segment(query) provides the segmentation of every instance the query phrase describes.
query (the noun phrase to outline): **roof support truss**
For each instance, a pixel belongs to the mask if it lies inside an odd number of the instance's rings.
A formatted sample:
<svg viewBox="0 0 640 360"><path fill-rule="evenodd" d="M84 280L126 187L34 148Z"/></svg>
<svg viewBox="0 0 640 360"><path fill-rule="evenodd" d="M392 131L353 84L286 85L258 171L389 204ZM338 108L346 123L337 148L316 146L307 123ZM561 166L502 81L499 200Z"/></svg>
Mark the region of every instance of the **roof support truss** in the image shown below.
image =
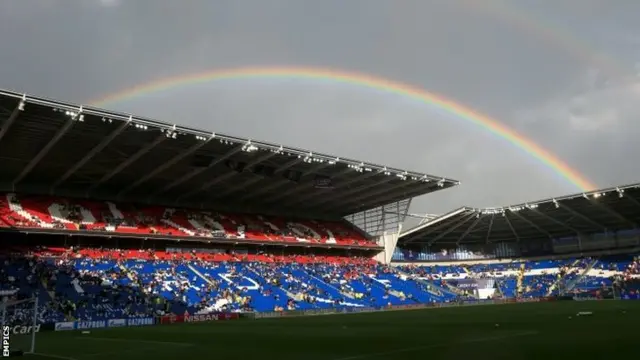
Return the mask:
<svg viewBox="0 0 640 360"><path fill-rule="evenodd" d="M406 243L413 241L418 240L433 233L434 232L443 228L450 226L450 222L444 221L441 222L436 224L434 224L431 228L431 226L427 228L427 231L423 232L418 232L417 231L416 236L410 237L405 240Z"/></svg>
<svg viewBox="0 0 640 360"><path fill-rule="evenodd" d="M283 192L279 192L272 196L264 200L268 203L274 203L278 200L303 191L308 189L313 188L314 184L306 184L301 186L295 186L288 190ZM337 174L338 178L340 176L355 171L352 169L346 169ZM301 178L310 174L314 172L313 170L303 173ZM329 165L324 164L320 164L317 168L317 170ZM291 181L285 180L289 183Z"/></svg>
<svg viewBox="0 0 640 360"><path fill-rule="evenodd" d="M487 232L485 238L485 243L489 245L489 241L493 226L496 214L491 214L491 215Z"/></svg>
<svg viewBox="0 0 640 360"><path fill-rule="evenodd" d="M20 113L24 108L25 104L24 105L24 101L21 101L14 109L7 120L5 121L3 125L0 129L0 141L2 140L10 128L14 123L17 119Z"/></svg>
<svg viewBox="0 0 640 360"><path fill-rule="evenodd" d="M228 159L237 153L241 151L244 145L239 145L229 151L219 158L211 162L208 166L199 168L192 171L184 175L167 185L159 191L156 192L150 196L150 199L154 198L181 184L202 173L212 168Z"/></svg>
<svg viewBox="0 0 640 360"><path fill-rule="evenodd" d="M144 155L151 151L155 147L167 139L167 137L164 133L155 138L155 140L148 144L138 151L130 156L124 161L114 169L110 172L106 174L99 180L92 185L87 191L90 192L97 188L112 178L126 168L135 162Z"/></svg>
<svg viewBox="0 0 640 360"><path fill-rule="evenodd" d="M629 195L624 195L625 200L626 199L640 209L640 201L639 201L631 196Z"/></svg>
<svg viewBox="0 0 640 360"><path fill-rule="evenodd" d="M481 217L480 216L476 216L476 218L474 221L465 231L456 241L456 246L459 246L462 240L472 232L480 221L481 221Z"/></svg>
<svg viewBox="0 0 640 360"><path fill-rule="evenodd" d="M69 117L63 126L56 133L49 141L31 160L25 167L21 172L12 182L12 187L13 187L27 176L33 169L48 153L55 145L68 131L73 125L76 120L74 117Z"/></svg>
<svg viewBox="0 0 640 360"><path fill-rule="evenodd" d="M72 176L75 172L81 168L97 154L105 148L120 134L125 130L130 123L129 121L124 122L119 126L106 137L97 145L92 149L81 159L77 162L70 168L59 178L51 185L50 192L51 192L62 183Z"/></svg>
<svg viewBox="0 0 640 360"><path fill-rule="evenodd" d="M539 226L530 220L519 214L518 212L514 211L508 211L512 214L519 219L526 223L530 226L535 229L539 232L543 234L548 238L552 238L552 235L547 231L543 229Z"/></svg>
<svg viewBox="0 0 640 360"><path fill-rule="evenodd" d="M434 238L430 240L429 239L428 245L431 245L440 239L459 228L468 222L472 219L475 218L479 219L479 214L475 212L473 212L462 219L458 223L447 230L443 232Z"/></svg>
<svg viewBox="0 0 640 360"><path fill-rule="evenodd" d="M582 233L574 227L545 214L545 213L539 211L533 210L531 211L541 217L543 217L548 220L562 227L573 232L579 237Z"/></svg>
<svg viewBox="0 0 640 360"><path fill-rule="evenodd" d="M120 191L117 195L119 197L142 184L157 175L168 169L186 157L192 154L205 145L213 138L209 138L208 140L199 142L200 143L195 144L186 150L175 156L166 162L156 168L127 187Z"/></svg>
<svg viewBox="0 0 640 360"><path fill-rule="evenodd" d="M575 216L580 218L597 228L603 230L601 231L607 232L607 227L600 223L578 212L567 205L558 203L559 208L563 209L568 212Z"/></svg>
<svg viewBox="0 0 640 360"><path fill-rule="evenodd" d="M372 172L341 183L333 189L336 192L328 197L326 193L313 193L302 196L291 202L285 205L288 206L305 202L313 203L316 206L324 204L338 198L351 195L375 186L378 184L369 184L359 187L350 190L344 193L337 192L335 190L348 187L351 184L373 177L382 173L383 172ZM323 198L321 200L314 203L312 199L320 197L318 196L323 194Z"/></svg>
<svg viewBox="0 0 640 360"><path fill-rule="evenodd" d="M380 203L384 203L385 200L391 197L395 198L395 192L405 187L411 186L413 181L407 180L391 188L385 187L371 193L365 193L356 196L351 199L346 205L352 205L360 203L364 200L375 197L380 199ZM324 210L334 207L330 202L326 205L320 207L320 210ZM357 192L361 192L369 188L371 184L357 190ZM346 194L342 194L345 196L350 196L350 191ZM384 182L390 181L393 179L389 179ZM385 195L389 193L393 195ZM316 203L313 207L317 207ZM376 184L380 186L380 183Z"/></svg>
<svg viewBox="0 0 640 360"><path fill-rule="evenodd" d="M290 184L292 182L286 178L274 183L264 187L260 190L252 193L253 194L248 194L238 199L239 201L243 201L267 193L271 191L279 188L286 184ZM302 174L301 178L327 167L332 165L328 163L322 163L315 166ZM295 187L287 191L293 192L298 187ZM273 192L278 196L281 192Z"/></svg>
<svg viewBox="0 0 640 360"><path fill-rule="evenodd" d="M203 191L207 190L213 186L223 181L239 174L239 172L232 170L204 184L199 188L197 188L192 191L183 194L179 196L176 200L177 201L188 198ZM258 164L271 158L278 154L273 152L269 152L255 159L250 162L244 167L243 172Z"/></svg>
<svg viewBox="0 0 640 360"><path fill-rule="evenodd" d="M222 196L233 194L245 189L250 186L264 179L260 177L256 177L236 186L231 187L226 191L219 194ZM273 175L279 175L284 171L303 161L299 158L296 158L282 165L275 169Z"/></svg>
<svg viewBox="0 0 640 360"><path fill-rule="evenodd" d="M511 212L506 212L506 211L501 215L503 215L508 226L515 238L517 242L520 242L520 238L509 218L508 215Z"/></svg>
<svg viewBox="0 0 640 360"><path fill-rule="evenodd" d="M589 199L589 201L590 201L595 204L606 212L613 216L619 220L629 225L633 228L638 228L638 224L622 215L616 211L608 207L607 205L597 201Z"/></svg>

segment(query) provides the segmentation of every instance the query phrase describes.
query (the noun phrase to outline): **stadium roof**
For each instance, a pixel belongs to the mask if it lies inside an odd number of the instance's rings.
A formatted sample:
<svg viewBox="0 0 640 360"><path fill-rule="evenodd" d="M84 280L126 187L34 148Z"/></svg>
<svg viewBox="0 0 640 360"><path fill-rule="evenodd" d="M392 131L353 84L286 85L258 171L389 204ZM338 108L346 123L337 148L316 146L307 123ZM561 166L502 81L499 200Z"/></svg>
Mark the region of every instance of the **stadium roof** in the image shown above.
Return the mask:
<svg viewBox="0 0 640 360"><path fill-rule="evenodd" d="M357 161L285 146L204 131L116 112L66 103L0 90L0 157L2 164L0 175L0 191L9 191L77 197L89 197L139 203L153 203L183 207L204 207L225 211L256 212L290 214L330 217L342 216L457 185L457 180Z"/></svg>
<svg viewBox="0 0 640 360"><path fill-rule="evenodd" d="M639 228L640 220L640 183L600 190L499 208L477 209L465 207L453 211L406 231L400 235L399 244L418 244L423 245L513 242L550 238L559 238L580 235L587 235Z"/></svg>

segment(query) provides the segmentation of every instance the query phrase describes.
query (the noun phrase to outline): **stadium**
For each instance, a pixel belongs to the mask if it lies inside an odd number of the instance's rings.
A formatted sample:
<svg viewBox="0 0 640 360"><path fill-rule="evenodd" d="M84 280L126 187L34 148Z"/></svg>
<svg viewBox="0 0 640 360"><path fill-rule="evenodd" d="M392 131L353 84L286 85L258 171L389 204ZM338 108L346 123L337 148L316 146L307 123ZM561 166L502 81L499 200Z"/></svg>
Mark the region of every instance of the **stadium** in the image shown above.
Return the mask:
<svg viewBox="0 0 640 360"><path fill-rule="evenodd" d="M189 356L243 359L263 358L328 360L430 358L600 358L625 356L636 350L634 330L640 317L640 263L637 255L640 244L640 183L492 209L463 208L423 220L417 227L403 228L413 198L460 185L457 180L264 142L194 129L121 113L0 90L0 224L3 264L0 274L2 298L3 354L45 359L141 358L166 359Z"/></svg>

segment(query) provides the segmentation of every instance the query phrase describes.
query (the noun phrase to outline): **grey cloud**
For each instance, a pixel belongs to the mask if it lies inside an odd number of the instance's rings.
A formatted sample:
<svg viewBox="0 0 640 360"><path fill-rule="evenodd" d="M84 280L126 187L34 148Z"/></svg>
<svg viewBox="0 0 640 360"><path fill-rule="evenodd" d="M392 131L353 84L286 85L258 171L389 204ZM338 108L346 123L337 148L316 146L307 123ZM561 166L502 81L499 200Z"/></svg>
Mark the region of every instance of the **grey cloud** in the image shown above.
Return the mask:
<svg viewBox="0 0 640 360"><path fill-rule="evenodd" d="M638 123L634 104L638 88L625 76L639 59L633 43L640 31L630 15L638 4L627 2L608 2L563 0L551 7L520 0L509 4L544 25L545 21L564 26L568 35L613 55L618 71L613 74L588 58L577 58L570 50L502 20L472 9L464 0L449 1L369 0L350 1L254 0L189 1L149 0L125 1L106 0L48 1L0 1L0 42L7 51L0 52L0 86L80 103L150 80L213 69L251 65L291 65L336 68L378 75L433 91L480 110L543 145L601 186L640 179L640 168L626 165L622 160L637 151ZM523 151L472 124L411 100L352 86L320 82L265 80L226 81L190 86L152 94L112 105L145 116L332 153L460 179L463 186L416 200L412 212L443 212L460 205L495 206L577 191L575 187ZM503 2L488 0L495 7Z"/></svg>

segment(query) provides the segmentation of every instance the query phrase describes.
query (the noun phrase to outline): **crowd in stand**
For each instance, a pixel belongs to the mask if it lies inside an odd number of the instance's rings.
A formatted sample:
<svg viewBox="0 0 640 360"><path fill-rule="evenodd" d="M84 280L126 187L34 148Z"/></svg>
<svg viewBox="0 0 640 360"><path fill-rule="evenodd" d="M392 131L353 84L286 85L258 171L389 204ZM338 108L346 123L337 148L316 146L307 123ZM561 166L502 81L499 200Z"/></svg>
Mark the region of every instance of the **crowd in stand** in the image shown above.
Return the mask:
<svg viewBox="0 0 640 360"><path fill-rule="evenodd" d="M0 227L31 227L75 231L79 230L88 231L115 232L187 237L191 236L242 239L261 241L324 243L351 246L376 246L375 242L369 240L355 228L343 221L331 222L308 220L291 220L253 215L233 215L168 208L140 207L129 205L84 201L80 202L69 199L52 198L10 194L0 194Z"/></svg>
<svg viewBox="0 0 640 360"><path fill-rule="evenodd" d="M405 266L394 268L379 264L368 258L334 256L251 254L186 251L177 252L86 248L41 248L3 255L0 271L0 290L11 293L9 301L25 299L37 294L39 302L38 319L43 322L81 320L121 317L146 317L170 313L201 313L215 311L249 312L254 311L275 311L344 306L380 306L431 302L454 301L474 297L473 292L455 288L456 279L464 277L475 279L500 279L497 287L518 283L518 289L498 296L548 296L562 279L569 282L597 262L590 258L547 261L444 266ZM624 267L624 272L610 280L624 293L637 295L640 287L637 277L640 271L640 259L636 258ZM14 308L9 315L12 321L25 321L31 302Z"/></svg>

